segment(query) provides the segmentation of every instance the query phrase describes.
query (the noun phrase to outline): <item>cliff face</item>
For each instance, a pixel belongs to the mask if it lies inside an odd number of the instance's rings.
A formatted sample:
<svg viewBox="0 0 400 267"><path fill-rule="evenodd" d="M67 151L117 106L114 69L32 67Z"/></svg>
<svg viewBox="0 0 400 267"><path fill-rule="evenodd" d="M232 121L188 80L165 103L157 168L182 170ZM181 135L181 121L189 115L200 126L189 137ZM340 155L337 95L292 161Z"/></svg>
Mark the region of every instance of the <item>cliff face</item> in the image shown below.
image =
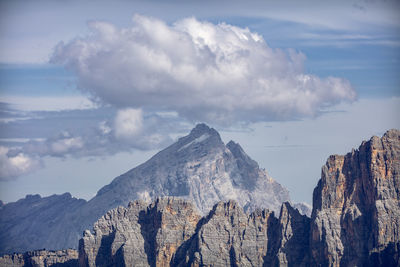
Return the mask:
<svg viewBox="0 0 400 267"><path fill-rule="evenodd" d="M183 200L171 198L158 199L153 203L148 205L142 201L131 202L127 208L119 207L110 211L95 223L93 230L93 234L89 231L85 231L84 235L79 244L80 257L79 261L81 266L169 266L169 263L179 247L183 243L189 239L194 233L196 226L201 217L198 214L192 204Z"/></svg>
<svg viewBox="0 0 400 267"><path fill-rule="evenodd" d="M80 254L79 259L80 266L229 266L263 266L263 264L274 264L284 266L298 262L305 264L308 259L304 251L308 251L308 236L309 218L300 214L287 203L282 207L280 219L275 218L272 211L264 210L258 210L249 215L245 213L238 203L234 201L222 202L217 203L206 217L201 218L190 203L176 198L162 198L149 205L139 201L130 203L128 208L120 207L109 212L96 223L92 232L86 231L80 241L79 250Z"/></svg>
<svg viewBox="0 0 400 267"><path fill-rule="evenodd" d="M174 265L183 266L261 266L268 249L268 225L273 219L273 214L265 210L254 213L249 216L245 214L242 208L234 201L221 202L214 206L208 216L204 218L192 240L184 258L175 257Z"/></svg>
<svg viewBox="0 0 400 267"><path fill-rule="evenodd" d="M400 219L400 130L390 130L382 138L374 137L370 140L362 143L358 150L353 151L344 156L331 156L322 170L322 177L314 191L311 231L312 237L312 257L314 262L321 263L325 266L375 266L382 265L391 266L399 262Z"/></svg>

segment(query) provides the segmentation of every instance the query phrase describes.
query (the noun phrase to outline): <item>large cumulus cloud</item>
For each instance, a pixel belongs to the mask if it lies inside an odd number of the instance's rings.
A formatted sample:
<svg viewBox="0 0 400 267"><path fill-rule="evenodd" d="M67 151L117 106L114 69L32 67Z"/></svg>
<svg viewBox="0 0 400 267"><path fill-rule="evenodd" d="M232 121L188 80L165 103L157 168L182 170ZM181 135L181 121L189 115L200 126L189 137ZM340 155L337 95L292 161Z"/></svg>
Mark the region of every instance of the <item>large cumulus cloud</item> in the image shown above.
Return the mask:
<svg viewBox="0 0 400 267"><path fill-rule="evenodd" d="M80 88L91 93L97 99L120 108L132 107L146 110L175 111L185 119L225 124L234 121L254 121L283 120L315 115L324 108L345 100L354 100L356 93L347 80L333 77L322 78L305 72L304 67L305 56L301 53L291 50L272 49L262 37L246 28L241 28L223 23L217 25L192 18L184 19L169 25L159 19L135 15L132 28L120 28L105 22L89 22L90 34L56 46L51 62L65 65L76 73Z"/></svg>

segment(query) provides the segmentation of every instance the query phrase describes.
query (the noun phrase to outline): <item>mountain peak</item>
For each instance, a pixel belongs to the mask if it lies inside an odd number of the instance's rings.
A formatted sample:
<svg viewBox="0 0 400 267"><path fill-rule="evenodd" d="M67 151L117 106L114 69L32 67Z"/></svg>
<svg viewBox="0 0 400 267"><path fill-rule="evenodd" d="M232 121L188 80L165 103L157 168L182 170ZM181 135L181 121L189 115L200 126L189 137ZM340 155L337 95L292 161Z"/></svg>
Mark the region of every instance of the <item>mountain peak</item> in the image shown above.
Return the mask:
<svg viewBox="0 0 400 267"><path fill-rule="evenodd" d="M218 135L219 137L219 133L213 128L210 128L209 126L204 123L200 123L196 125L195 128L192 129L189 135L191 136L198 137L205 134L214 135Z"/></svg>
<svg viewBox="0 0 400 267"><path fill-rule="evenodd" d="M210 150L214 150L215 148L224 149L225 146L219 134L215 129L211 128L204 123L200 123L195 126L196 127L191 130L190 134L179 139L179 140L176 144L178 148L178 151L182 151L190 147L195 148L196 153L199 154L198 145L201 144L203 152L207 151L207 155ZM175 144L170 147L176 147Z"/></svg>

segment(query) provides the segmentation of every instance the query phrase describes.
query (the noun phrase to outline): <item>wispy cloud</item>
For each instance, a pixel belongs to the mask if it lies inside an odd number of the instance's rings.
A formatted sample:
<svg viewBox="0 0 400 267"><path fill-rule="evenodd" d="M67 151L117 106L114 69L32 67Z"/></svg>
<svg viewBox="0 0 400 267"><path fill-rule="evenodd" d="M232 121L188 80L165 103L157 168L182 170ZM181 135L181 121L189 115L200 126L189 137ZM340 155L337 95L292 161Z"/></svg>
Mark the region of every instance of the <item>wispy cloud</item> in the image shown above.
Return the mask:
<svg viewBox="0 0 400 267"><path fill-rule="evenodd" d="M5 96L0 96L0 102L6 103L11 107L17 110L22 111L52 111L69 110L73 110L92 109L98 107L98 105L85 96L64 96L60 97L54 96L12 96L9 95Z"/></svg>
<svg viewBox="0 0 400 267"><path fill-rule="evenodd" d="M20 111L21 114L30 114L30 118L23 120L11 119L5 123L0 116L0 126L3 130L0 134L0 165L1 171L0 180L10 180L32 172L44 166L42 159L46 157L61 158L68 158L99 157L113 155L122 152L130 152L136 150L144 150L159 149L168 145L173 141L172 135L177 133L186 126L175 117L170 114L162 114L144 113L140 110L130 109L117 110L108 108L95 110L89 110L33 112ZM8 115L7 106L3 106L3 113ZM10 109L18 118L19 114L15 109ZM44 136L39 138L36 136Z"/></svg>

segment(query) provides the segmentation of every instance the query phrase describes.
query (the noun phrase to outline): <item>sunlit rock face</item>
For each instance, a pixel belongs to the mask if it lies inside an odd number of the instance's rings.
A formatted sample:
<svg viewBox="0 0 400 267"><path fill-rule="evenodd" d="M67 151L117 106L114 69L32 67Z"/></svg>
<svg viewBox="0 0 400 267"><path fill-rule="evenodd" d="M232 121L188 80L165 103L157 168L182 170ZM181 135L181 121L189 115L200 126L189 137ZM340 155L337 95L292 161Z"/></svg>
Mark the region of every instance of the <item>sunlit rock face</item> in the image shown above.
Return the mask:
<svg viewBox="0 0 400 267"><path fill-rule="evenodd" d="M207 212L219 201L234 199L247 211L252 211L256 208L268 208L278 212L282 203L289 200L289 195L286 189L270 177L264 170L260 169L257 163L248 156L238 144L231 141L226 146L222 141L217 131L204 124L199 124L186 136L181 138L174 144L160 152L143 164L118 177L110 184L102 188L94 198L86 206L92 210L101 207L100 216L116 205L127 205L130 200L141 199L150 201L156 197L165 196L175 196L191 200L203 215Z"/></svg>
<svg viewBox="0 0 400 267"><path fill-rule="evenodd" d="M373 137L368 141L362 143L358 150L354 150L343 157L336 155L329 157L326 164L322 169L322 177L314 191L313 200L312 224L311 228L312 236L312 256L315 262L321 263L325 266L390 266L398 264L399 257L400 223L400 130L390 130L381 138Z"/></svg>
<svg viewBox="0 0 400 267"><path fill-rule="evenodd" d="M307 266L309 246L309 218L301 214L287 202L282 207L279 220L275 217L273 212L266 210L258 210L250 214L246 214L243 209L236 201L218 202L212 209L207 216L201 217L191 203L180 199L168 197L156 199L153 203L149 204L142 201L131 202L127 208L119 207L110 211L95 223L93 231L86 230L79 246L79 266L249 266L278 265L283 266L294 264L298 266Z"/></svg>
<svg viewBox="0 0 400 267"><path fill-rule="evenodd" d="M161 198L150 204L140 201L131 202L127 208L119 207L110 211L94 224L93 233L89 231L85 231L79 245L80 257L79 262L81 266L169 266L169 263L179 247L193 235L197 224L201 217L194 206L190 203L180 199L168 198Z"/></svg>

